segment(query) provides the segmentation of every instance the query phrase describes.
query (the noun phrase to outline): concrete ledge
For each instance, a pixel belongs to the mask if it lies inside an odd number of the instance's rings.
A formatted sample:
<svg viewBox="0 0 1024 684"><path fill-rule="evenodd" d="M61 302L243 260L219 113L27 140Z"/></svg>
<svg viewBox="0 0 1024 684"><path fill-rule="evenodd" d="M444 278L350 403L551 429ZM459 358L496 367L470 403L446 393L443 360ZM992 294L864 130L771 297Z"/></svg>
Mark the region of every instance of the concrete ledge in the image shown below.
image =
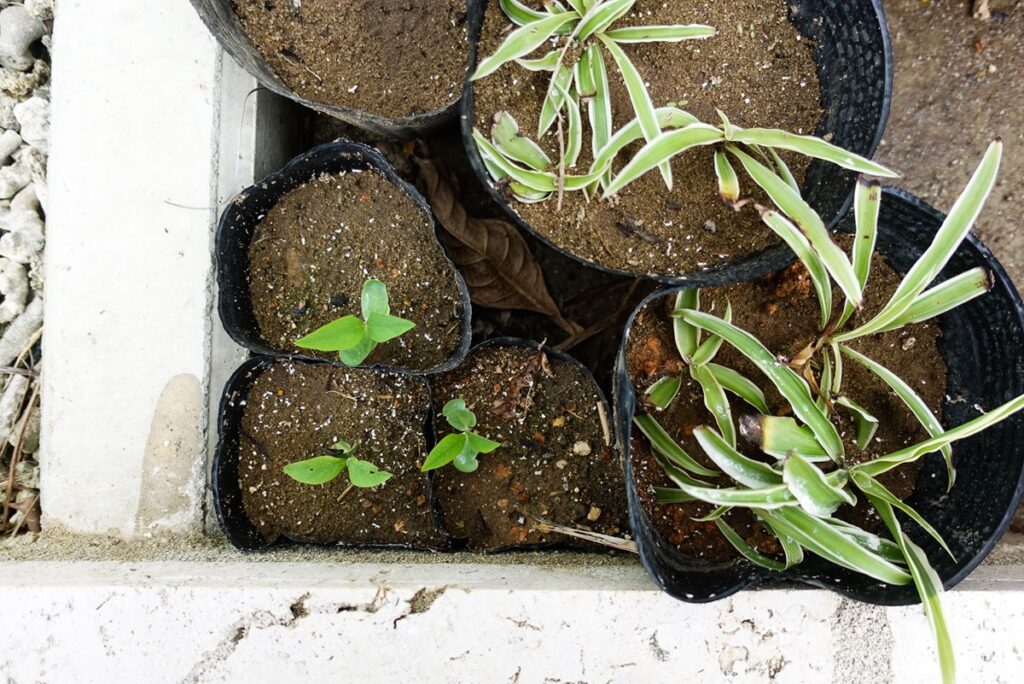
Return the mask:
<svg viewBox="0 0 1024 684"><path fill-rule="evenodd" d="M44 562L0 563L0 601L7 624L19 625L6 636L0 671L14 681L129 681L145 670L149 682L290 681L329 677L346 681L605 682L659 681L742 682L936 682L929 633L918 608L886 609L854 604L823 591L757 591L705 606L683 605L654 590L636 566L561 569L524 566L258 562ZM1016 682L1024 662L1013 626L1024 622L1024 593L974 580L974 590L952 592L946 599L963 682Z"/></svg>

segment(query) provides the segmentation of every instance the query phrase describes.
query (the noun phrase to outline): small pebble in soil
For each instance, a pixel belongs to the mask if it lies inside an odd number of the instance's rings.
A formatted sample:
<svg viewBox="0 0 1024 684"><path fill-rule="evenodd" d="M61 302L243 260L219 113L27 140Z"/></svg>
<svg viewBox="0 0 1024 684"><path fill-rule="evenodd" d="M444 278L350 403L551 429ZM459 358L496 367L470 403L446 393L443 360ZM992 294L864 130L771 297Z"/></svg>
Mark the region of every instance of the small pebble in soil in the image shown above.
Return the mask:
<svg viewBox="0 0 1024 684"><path fill-rule="evenodd" d="M592 452L592 448L587 442L579 441L573 445L573 454L580 456L589 456Z"/></svg>
<svg viewBox="0 0 1024 684"><path fill-rule="evenodd" d="M588 521L592 522L596 522L601 516L602 512L600 508L592 505L586 517Z"/></svg>

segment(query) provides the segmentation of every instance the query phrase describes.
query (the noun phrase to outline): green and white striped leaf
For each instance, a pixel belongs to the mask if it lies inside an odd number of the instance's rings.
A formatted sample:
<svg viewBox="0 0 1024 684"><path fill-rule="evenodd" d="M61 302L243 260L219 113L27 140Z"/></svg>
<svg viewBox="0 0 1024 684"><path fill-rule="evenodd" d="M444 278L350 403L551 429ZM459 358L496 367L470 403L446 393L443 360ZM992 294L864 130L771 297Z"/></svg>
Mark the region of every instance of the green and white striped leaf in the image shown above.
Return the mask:
<svg viewBox="0 0 1024 684"><path fill-rule="evenodd" d="M741 188L738 175L730 163L727 155L722 150L715 150L714 161L716 176L718 180L719 192L724 203L728 206L735 209L740 197Z"/></svg>
<svg viewBox="0 0 1024 684"><path fill-rule="evenodd" d="M786 565L785 569L789 569L803 562L804 558L804 552L800 544L787 535L779 532L772 524L769 520L762 518L761 520L772 532L775 535L783 549L786 560Z"/></svg>
<svg viewBox="0 0 1024 684"><path fill-rule="evenodd" d="M705 366L693 365L691 369L692 377L701 385L705 406L715 419L718 429L732 447L736 446L736 431L728 399L725 392Z"/></svg>
<svg viewBox="0 0 1024 684"><path fill-rule="evenodd" d="M648 388L645 393L649 402L658 409L664 409L668 407L676 397L681 387L681 378L674 376L667 376L662 378Z"/></svg>
<svg viewBox="0 0 1024 684"><path fill-rule="evenodd" d="M821 519L812 516L798 508L789 507L771 511L766 511L762 514L778 532L789 536L808 550L833 563L887 583L897 585L905 585L912 581L911 576L901 568L877 554L859 545Z"/></svg>
<svg viewBox="0 0 1024 684"><path fill-rule="evenodd" d="M967 187L958 199L927 250L904 277L896 291L886 305L874 318L855 330L836 336L837 341L847 341L882 330L901 317L947 264L976 221L995 184L1001 160L1003 146L1001 141L995 141L989 148Z"/></svg>
<svg viewBox="0 0 1024 684"><path fill-rule="evenodd" d="M867 463L857 465L853 468L872 476L877 476L903 464L914 461L927 454L936 452L957 441L973 436L1006 419L1024 408L1024 394L956 428L947 431L938 436L892 453Z"/></svg>
<svg viewBox="0 0 1024 684"><path fill-rule="evenodd" d="M842 355L839 344L832 342L829 346L831 350L831 354L834 365L834 374L832 388L834 394L840 394L842 389L844 371L844 367Z"/></svg>
<svg viewBox="0 0 1024 684"><path fill-rule="evenodd" d="M766 210L761 215L762 221L786 242L807 269L812 281L819 303L821 314L819 329L824 330L831 318L832 308L832 287L828 271L818 254L803 233L783 215L773 210Z"/></svg>
<svg viewBox="0 0 1024 684"><path fill-rule="evenodd" d="M570 93L564 88L557 84L556 86L563 102L563 107L567 115L565 157L562 165L562 169L574 167L582 150L583 140L583 127L579 101L574 94Z"/></svg>
<svg viewBox="0 0 1024 684"><path fill-rule="evenodd" d="M549 16L543 12L530 8L518 0L500 0L500 6L507 17L519 26L524 26Z"/></svg>
<svg viewBox="0 0 1024 684"><path fill-rule="evenodd" d="M797 417L810 428L828 455L835 460L841 461L844 454L842 441L834 425L815 403L807 383L789 367L781 362L751 334L721 319L702 312L682 310L674 312L674 316L680 317L686 322L701 328L710 333L718 335L754 363L768 378L790 404Z"/></svg>
<svg viewBox="0 0 1024 684"><path fill-rule="evenodd" d="M778 174L795 192L801 192L800 186L790 168L781 157L774 148L767 148Z"/></svg>
<svg viewBox="0 0 1024 684"><path fill-rule="evenodd" d="M589 45L583 54L590 72L590 82L593 87L594 94L588 101L588 114L591 130L592 152L595 159L612 138L613 124L611 102L611 93L607 70L599 45Z"/></svg>
<svg viewBox="0 0 1024 684"><path fill-rule="evenodd" d="M717 488L699 487L688 485L679 485L680 490L696 499L718 506L754 508L765 510L774 510L789 507L797 507L799 502L785 485L778 485L771 487L753 489L749 488Z"/></svg>
<svg viewBox="0 0 1024 684"><path fill-rule="evenodd" d="M557 190L557 184L555 175L550 173L536 171L518 166L498 150L478 129L474 129L473 136L474 140L477 144L482 157L493 164L495 168L505 176L514 180L537 192L553 192Z"/></svg>
<svg viewBox="0 0 1024 684"><path fill-rule="evenodd" d="M885 167L861 156L845 150L814 136L799 135L775 129L751 128L749 129L737 129L731 139L735 142L750 145L789 150L806 156L826 161L855 172L896 179L899 175Z"/></svg>
<svg viewBox="0 0 1024 684"><path fill-rule="evenodd" d="M605 191L604 197L606 199L653 169L669 164L670 160L686 151L695 147L711 145L721 142L723 138L722 132L715 127L700 123L694 123L683 128L662 133L642 147L612 181ZM669 188L673 187L669 181Z"/></svg>
<svg viewBox="0 0 1024 684"><path fill-rule="evenodd" d="M900 377L884 366L877 362L845 345L840 345L840 351L859 363L880 378L901 399L925 430L934 438L944 433L944 428L921 397L904 381ZM946 463L949 490L955 482L956 474L952 461L952 449L948 444L940 448Z"/></svg>
<svg viewBox="0 0 1024 684"><path fill-rule="evenodd" d="M804 510L820 518L828 517L843 503L853 505L857 502L844 487L831 485L821 470L811 462L794 451L787 456L783 466L783 480L797 499Z"/></svg>
<svg viewBox="0 0 1024 684"><path fill-rule="evenodd" d="M941 283L922 293L906 311L895 321L880 332L901 328L903 326L928 320L947 312L989 292L993 286L990 272L982 267L977 267Z"/></svg>
<svg viewBox="0 0 1024 684"><path fill-rule="evenodd" d="M859 308L863 301L863 294L849 259L843 251L832 239L822 220L799 194L771 170L735 146L729 145L727 150L739 159L744 168L758 186L764 190L784 215L796 223L804 234L837 284L854 306Z"/></svg>
<svg viewBox="0 0 1024 684"><path fill-rule="evenodd" d="M580 42L585 41L595 34L599 35L612 24L631 10L637 0L608 0L607 2L596 4L582 19L577 32Z"/></svg>
<svg viewBox="0 0 1024 684"><path fill-rule="evenodd" d="M911 541L903 531L891 507L887 502L869 497L893 536L901 547L926 614L932 627L939 659L940 669L944 684L954 684L956 667L954 651L941 604L941 595L944 590L941 579L931 565L924 551Z"/></svg>
<svg viewBox="0 0 1024 684"><path fill-rule="evenodd" d="M583 0L566 0L571 8L582 16L582 15L586 14L588 8L587 7Z"/></svg>
<svg viewBox="0 0 1024 684"><path fill-rule="evenodd" d="M905 558L901 549L896 543L866 531L847 522L836 519L827 519L826 523L859 545L889 561L902 566L906 564Z"/></svg>
<svg viewBox="0 0 1024 684"><path fill-rule="evenodd" d="M556 35L557 30L580 18L576 12L567 12L536 20L519 28L512 32L493 54L480 62L472 78L475 82L493 73L506 63L526 55L532 52Z"/></svg>
<svg viewBox="0 0 1024 684"><path fill-rule="evenodd" d="M644 137L649 143L659 137L661 133L656 112L644 81L635 66L622 49L613 41L602 34L598 34L599 38L603 43L615 62L621 74L629 95L631 103L639 121ZM668 188L674 187L670 163L667 160L657 165Z"/></svg>
<svg viewBox="0 0 1024 684"><path fill-rule="evenodd" d="M673 317L673 330L675 345L681 357L688 365L691 361L699 346L701 330L696 326L692 325L678 317ZM674 312L686 310L700 310L700 290L694 288L680 291L676 296Z"/></svg>
<svg viewBox="0 0 1024 684"><path fill-rule="evenodd" d="M711 513L703 517L691 518L696 522L712 522L720 518L732 508L725 506L715 508Z"/></svg>
<svg viewBox="0 0 1024 684"><path fill-rule="evenodd" d="M660 504L666 504L689 503L697 499L683 491L677 489L661 487L655 487L655 501Z"/></svg>
<svg viewBox="0 0 1024 684"><path fill-rule="evenodd" d="M515 119L506 110L496 114L491 134L495 146L510 159L524 164L537 171L546 171L550 170L552 163L549 157L537 143L521 135L519 126Z"/></svg>
<svg viewBox="0 0 1024 684"><path fill-rule="evenodd" d="M563 93L569 88L574 77L573 70L563 64L558 64L555 69L550 82L548 91L542 106L537 135L542 138L553 126L566 103Z"/></svg>
<svg viewBox="0 0 1024 684"><path fill-rule="evenodd" d="M705 452L724 473L740 484L753 488L773 487L783 483L782 477L767 464L748 458L737 451L733 445L712 429L705 426L700 426L694 430L694 436Z"/></svg>
<svg viewBox="0 0 1024 684"><path fill-rule="evenodd" d="M719 477L721 473L701 465L685 452L682 448L662 427L650 414L639 414L634 417L634 423L651 444L654 450L679 467L696 475L708 477Z"/></svg>
<svg viewBox="0 0 1024 684"><path fill-rule="evenodd" d="M752 381L733 369L713 363L708 363L707 368L725 390L735 395L749 404L762 414L770 414L763 391Z"/></svg>
<svg viewBox="0 0 1024 684"><path fill-rule="evenodd" d="M782 562L765 556L746 543L747 542L726 523L720 519L715 520L716 525L722 534L737 551L742 556L756 565L766 569L780 572L786 570L789 566L787 562Z"/></svg>
<svg viewBox="0 0 1024 684"><path fill-rule="evenodd" d="M862 406L848 397L844 396L836 400L836 404L847 409L854 420L857 432L856 439L857 446L863 451L869 446L879 426L879 420Z"/></svg>
<svg viewBox="0 0 1024 684"><path fill-rule="evenodd" d="M542 57L533 59L526 59L522 58L515 60L518 65L530 71L537 72L553 72L558 65L561 52L560 50L552 50Z"/></svg>
<svg viewBox="0 0 1024 684"><path fill-rule="evenodd" d="M713 37L717 34L717 30L712 26L696 25L659 25L626 27L610 30L604 34L618 43L623 44L658 42L678 42L686 40L705 39Z"/></svg>
<svg viewBox="0 0 1024 684"><path fill-rule="evenodd" d="M877 239L877 230L882 192L880 184L875 181L867 181L861 178L856 185L854 208L856 228L853 249L853 268L862 290L866 287L871 268L871 263ZM841 329L855 312L855 306L847 301L836 329Z"/></svg>
<svg viewBox="0 0 1024 684"><path fill-rule="evenodd" d="M622 150L629 145L644 138L638 118L633 120L615 133L596 155L592 170L610 171L613 161ZM677 129L699 122L694 116L683 110L671 107L664 107L656 110L658 124L663 129Z"/></svg>
<svg viewBox="0 0 1024 684"><path fill-rule="evenodd" d="M828 455L809 428L799 425L793 418L764 415L760 416L743 415L740 420L740 433L745 439L759 447L763 452L779 459L785 458L790 452L795 451L814 461L828 459Z"/></svg>
<svg viewBox="0 0 1024 684"><path fill-rule="evenodd" d="M700 344L693 356L691 363L694 366L703 366L709 363L714 359L721 347L724 341L721 337L715 335L711 335ZM724 320L731 323L732 321L732 311L731 302L727 302Z"/></svg>
<svg viewBox="0 0 1024 684"><path fill-rule="evenodd" d="M899 510L908 516L916 523L943 548L949 556L955 560L954 556L944 540L935 528L931 525L913 508L901 500L874 478L862 472L854 471L851 474L851 480L856 487L871 499L878 499Z"/></svg>

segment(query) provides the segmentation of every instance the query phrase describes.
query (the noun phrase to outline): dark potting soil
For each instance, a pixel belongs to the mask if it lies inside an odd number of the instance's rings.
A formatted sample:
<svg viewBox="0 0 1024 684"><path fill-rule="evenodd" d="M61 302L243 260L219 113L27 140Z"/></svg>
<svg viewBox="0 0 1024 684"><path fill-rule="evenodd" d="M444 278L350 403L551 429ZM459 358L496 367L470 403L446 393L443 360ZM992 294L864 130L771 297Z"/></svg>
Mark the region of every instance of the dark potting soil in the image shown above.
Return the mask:
<svg viewBox="0 0 1024 684"><path fill-rule="evenodd" d="M310 101L392 118L403 118L440 110L459 100L468 61L467 0L387 0L343 2L323 0L234 0L233 4L242 27L272 69L294 92Z"/></svg>
<svg viewBox="0 0 1024 684"><path fill-rule="evenodd" d="M721 34L709 40L622 46L644 78L656 107L675 105L709 123L719 124L715 109L723 110L737 126L781 128L795 133L814 134L822 113L812 45L791 25L785 0L737 0L733 2L639 0L620 25L701 23L717 27ZM719 196L709 147L688 152L673 162L674 190L668 191L659 173L653 171L620 192L616 201L587 201L582 192L566 193L560 212L555 199L539 204L511 203L525 221L554 243L576 255L614 269L663 275L687 273L709 268L779 243L751 206L738 214L724 206ZM475 121L486 134L497 111L510 111L526 135L534 137L550 74L530 72L513 63L475 84ZM509 23L498 3L490 1L482 33L479 58L492 54L504 37ZM635 117L627 93L614 63L607 57L616 131ZM592 160L589 126L585 115L584 149L574 173L586 173ZM553 160L558 158L558 135L552 132L540 141ZM783 155L800 181L806 169L806 159ZM750 195L752 182L742 176L744 196ZM621 160L639 149L639 143L622 154Z"/></svg>
<svg viewBox="0 0 1024 684"><path fill-rule="evenodd" d="M393 314L415 322L417 327L401 337L378 346L367 362L424 371L443 363L459 347L461 331L461 296L451 267L435 237L433 226L417 205L401 190L375 171L337 175L323 175L285 194L257 227L250 248L250 295L261 335L273 347L285 353L299 353L337 361L337 355L298 349L293 341L344 315L360 315L360 294L365 280L376 277L387 285Z"/></svg>
<svg viewBox="0 0 1024 684"><path fill-rule="evenodd" d="M595 384L574 365L523 347L489 347L476 350L461 367L438 378L434 386L438 439L452 431L439 411L448 400L462 397L478 417L477 433L503 444L496 452L479 456L479 470L468 475L448 466L437 471L437 494L448 533L455 538L467 538L470 549L483 550L562 543L574 546L582 545L564 536L535 530L538 518L563 526L581 526L598 533L617 536L629 534L623 473L617 456L604 429L599 407L604 402Z"/></svg>
<svg viewBox="0 0 1024 684"><path fill-rule="evenodd" d="M246 515L269 542L282 537L312 542L363 545L392 544L439 547L443 539L436 530L426 476L418 470L427 450L423 432L431 402L425 383L409 376L286 361L279 361L262 373L248 392L240 435L239 480ZM373 489L350 488L347 473L326 485L314 486L297 483L282 471L287 464L320 455L341 439L357 445L355 455L393 474L393 478Z"/></svg>
<svg viewBox="0 0 1024 684"><path fill-rule="evenodd" d="M727 296L733 305L734 323L756 335L775 354L791 357L816 338L819 310L810 280L800 264L763 279L726 288L701 291L701 308L723 314ZM652 414L692 457L710 467L714 467L691 434L695 427L715 422L704 406L700 387L689 378L674 344L669 316L675 296L652 302L638 317L627 350L628 367L640 402L646 389L663 376L682 374L685 384L669 409ZM690 555L721 561L737 555L713 523L694 522L693 518L707 515L714 507L701 503L662 505L654 501L654 487L673 485L655 461L647 439L634 429L631 446L636 485L647 514L664 537ZM880 427L867 451L861 452L854 443L855 427L841 410L838 417L849 463L863 462L928 438L927 434L897 396L881 380L848 357L843 364L843 392L880 419ZM915 389L935 414L939 415L946 391L946 367L936 345L941 331L933 321L855 341L850 346L897 373ZM901 281L898 275L876 254L862 314L850 322L865 321L883 306ZM780 415L785 402L750 362L725 343L715 362L737 369L765 389L769 407ZM724 518L751 543L768 553L780 552L777 544L747 511L735 509ZM907 498L914 490L923 463L917 461L883 475L880 479L897 497ZM836 516L876 531L882 526L862 496L858 508L842 505ZM752 458L769 459L739 437L739 449ZM734 419L742 415L748 405L730 395Z"/></svg>

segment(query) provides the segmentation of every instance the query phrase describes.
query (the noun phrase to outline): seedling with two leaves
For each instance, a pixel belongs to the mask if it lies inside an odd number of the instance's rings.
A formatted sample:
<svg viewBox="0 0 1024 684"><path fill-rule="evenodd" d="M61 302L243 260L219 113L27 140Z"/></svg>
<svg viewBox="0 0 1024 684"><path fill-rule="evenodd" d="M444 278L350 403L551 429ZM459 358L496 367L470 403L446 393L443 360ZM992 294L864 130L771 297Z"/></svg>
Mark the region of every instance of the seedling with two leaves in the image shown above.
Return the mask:
<svg viewBox="0 0 1024 684"><path fill-rule="evenodd" d="M364 284L361 294L361 318L351 315L340 318L297 340L294 344L301 348L329 352L338 352L341 361L349 366L357 366L363 363L379 344L399 337L415 327L413 322L391 315L388 291L384 283L375 279L369 279Z"/></svg>
<svg viewBox="0 0 1024 684"><path fill-rule="evenodd" d="M284 466L284 472L291 478L301 483L311 485L321 485L332 481L347 471L351 485L360 488L371 488L382 484L391 478L393 474L381 470L373 464L359 459L353 455L357 447L345 441L338 441L323 454Z"/></svg>
<svg viewBox="0 0 1024 684"><path fill-rule="evenodd" d="M457 470L466 473L473 473L479 468L478 455L491 453L502 445L484 437L473 431L477 424L476 414L468 408L463 398L457 398L447 402L442 409L442 413L451 427L457 431L441 439L428 455L422 467L423 472L434 470L452 463Z"/></svg>
<svg viewBox="0 0 1024 684"><path fill-rule="evenodd" d="M769 570L784 571L800 563L808 551L838 565L892 585L915 584L935 634L944 681L954 680L954 656L939 597L943 588L924 551L907 536L897 512L915 523L949 553L949 546L920 514L889 491L878 478L885 473L935 452L945 458L949 487L953 486L952 444L983 431L1024 408L1024 395L950 430L944 429L920 396L894 372L850 346L855 340L934 318L989 291L991 278L983 269L974 269L933 285L976 220L995 183L1003 146L995 141L924 254L906 274L888 302L871 320L851 326L868 282L876 241L881 192L877 184L860 182L855 201L856 230L851 260L829 240L850 266L848 288L835 279L847 297L844 306L832 308L830 274L820 250L781 212L765 210L765 217L798 238L794 249L811 275L822 311L821 331L816 340L792 359L779 359L754 336L731 322L728 310L723 318L700 310L700 294L692 290L679 294L673 316L676 347L699 385L715 425L695 428L694 438L715 467L705 467L688 454L658 422L654 414L668 406L678 390L678 378L660 379L646 395L653 412L637 415L635 421L674 486L656 491L660 503L703 501L716 507L708 517L744 559ZM857 450L878 449L872 438L883 416L875 416L843 388L843 363L856 362L875 374L901 401L931 437L923 442L850 465L838 425L843 414L855 425ZM767 532L778 540L783 557L770 557L753 547L722 517L732 508L749 508ZM786 403L773 416L760 384L731 369L714 364L715 354L726 343L752 362ZM889 531L888 539L845 522L835 515L842 506L858 506L860 496L873 507ZM739 451L737 434L753 444L762 454L753 457ZM744 414L735 420L730 394L744 402Z"/></svg>

